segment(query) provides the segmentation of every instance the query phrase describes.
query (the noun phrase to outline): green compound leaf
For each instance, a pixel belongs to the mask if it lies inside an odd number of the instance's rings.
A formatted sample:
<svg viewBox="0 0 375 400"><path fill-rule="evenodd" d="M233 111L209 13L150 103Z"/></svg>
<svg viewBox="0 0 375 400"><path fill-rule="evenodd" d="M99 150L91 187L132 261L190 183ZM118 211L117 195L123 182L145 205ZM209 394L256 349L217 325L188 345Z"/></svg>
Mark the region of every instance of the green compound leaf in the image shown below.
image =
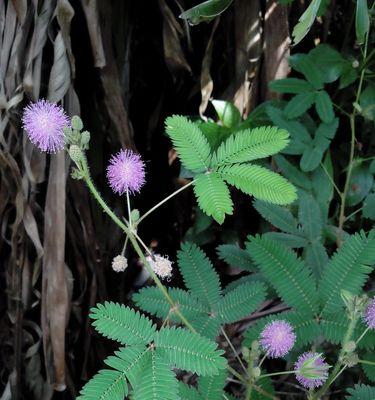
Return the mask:
<svg viewBox="0 0 375 400"><path fill-rule="evenodd" d="M292 203L297 197L296 192L296 188L283 177L280 175L258 165L240 164L235 164L233 165L220 167L218 173L227 183L234 186L238 189L247 194L252 195L258 199L267 201L279 205Z"/></svg>
<svg viewBox="0 0 375 400"><path fill-rule="evenodd" d="M178 383L174 373L171 370L166 360L158 354L158 352L154 350L150 350L151 358L150 356L150 361L145 367L139 379L134 388L132 399L135 400L157 400L161 399L166 400L174 400L178 398Z"/></svg>
<svg viewBox="0 0 375 400"><path fill-rule="evenodd" d="M223 123L224 127L233 128L237 126L241 121L241 115L239 111L234 104L230 103L231 102L217 100L213 100L212 103L216 111L221 122Z"/></svg>
<svg viewBox="0 0 375 400"><path fill-rule="evenodd" d="M350 322L347 316L343 313L336 313L332 314L324 314L320 320L320 325L324 336L326 340L334 344L340 344L343 340L347 332L348 326ZM359 348L371 349L375 347L375 332L370 330L366 334L361 340L358 344ZM362 334L365 331L366 327L361 321L356 327L352 338L355 342Z"/></svg>
<svg viewBox="0 0 375 400"><path fill-rule="evenodd" d="M180 381L181 382L178 382L179 395L179 399L182 400L203 400L197 389L191 386Z"/></svg>
<svg viewBox="0 0 375 400"><path fill-rule="evenodd" d="M373 269L371 266L375 263L375 232L371 231L367 237L363 231L349 237L338 251L333 256L327 265L322 276L319 287L319 291L322 307L323 305L323 313L328 314L340 311L344 305L341 295L341 291L345 290L354 295L360 294L362 287Z"/></svg>
<svg viewBox="0 0 375 400"><path fill-rule="evenodd" d="M94 320L93 325L97 331L106 337L124 344L130 345L137 344L146 344L150 342L155 334L156 329L150 320L139 313L123 305L111 302L106 302L103 304L98 304L96 308L92 308L90 316Z"/></svg>
<svg viewBox="0 0 375 400"><path fill-rule="evenodd" d="M250 129L238 132L232 135L223 143L219 147L213 159L213 164L216 166L221 166L227 164L239 163L246 162L276 154L287 146L289 142L289 135L286 130L275 127L260 127L250 130Z"/></svg>
<svg viewBox="0 0 375 400"><path fill-rule="evenodd" d="M282 245L262 236L257 236L253 237L249 237L249 241L246 246L251 256L258 268L284 301L296 310L309 316L316 315L318 308L318 300L316 290L316 285L309 269L301 259L297 258L296 254Z"/></svg>
<svg viewBox="0 0 375 400"><path fill-rule="evenodd" d="M289 210L285 207L283 207L269 203L260 200L256 200L252 203L254 207L263 218L276 228L280 229L280 230L291 234L295 234L299 235L301 233L297 227L298 223L296 219Z"/></svg>
<svg viewBox="0 0 375 400"><path fill-rule="evenodd" d="M186 242L181 245L181 249L178 253L178 264L186 286L190 290L191 294L195 296L205 305L214 308L219 301L221 291L219 278L211 262L200 248L194 244Z"/></svg>
<svg viewBox="0 0 375 400"><path fill-rule="evenodd" d="M148 347L142 346L129 346L119 350L115 352L115 356L110 356L104 361L107 365L120 372L126 377L133 387L134 387L143 369L150 361L150 351Z"/></svg>
<svg viewBox="0 0 375 400"><path fill-rule="evenodd" d="M234 0L208 0L198 5L183 12L179 17L186 20L192 25L196 25L204 21L208 22L210 21L225 11L231 4Z"/></svg>
<svg viewBox="0 0 375 400"><path fill-rule="evenodd" d="M216 250L220 259L224 261L229 265L244 270L252 272L255 271L255 267L247 251L242 249L238 245L224 244L218 246Z"/></svg>
<svg viewBox="0 0 375 400"><path fill-rule="evenodd" d="M315 102L316 110L321 120L326 123L331 123L333 120L335 116L333 108L333 105L331 100L330 97L326 91L322 90L317 92L315 98Z"/></svg>
<svg viewBox="0 0 375 400"><path fill-rule="evenodd" d="M171 309L172 308L159 288L155 287L147 287L142 289L137 293L133 295L133 300L137 306L143 310L165 320L168 316L171 321L177 322L181 322L179 318ZM178 308L187 319L190 320L202 315L206 315L209 311L209 307L203 305L199 300L199 298L182 289L174 288L169 288L168 293Z"/></svg>
<svg viewBox="0 0 375 400"><path fill-rule="evenodd" d="M299 19L298 23L295 26L292 33L293 41L294 45L298 44L308 33L317 15L321 2L321 0L312 0L309 6Z"/></svg>
<svg viewBox="0 0 375 400"><path fill-rule="evenodd" d="M215 340L219 333L221 322L215 315L210 316L206 314L207 315L202 316L190 321L193 327L196 329L197 333L198 333L205 337L210 339Z"/></svg>
<svg viewBox="0 0 375 400"><path fill-rule="evenodd" d="M174 328L162 328L155 337L155 345L158 354L170 364L177 368L193 372L199 375L213 375L218 374L220 370L226 368L226 359L222 357L223 351L217 349L216 343L198 334L186 330L186 329L172 327Z"/></svg>
<svg viewBox="0 0 375 400"><path fill-rule="evenodd" d="M355 23L357 40L359 44L360 44L364 43L366 34L368 33L370 25L370 20L368 8L368 4L367 0L357 0L356 3L356 18Z"/></svg>
<svg viewBox="0 0 375 400"><path fill-rule="evenodd" d="M311 194L301 191L299 194L299 209L298 213L299 221L302 226L302 229L306 236L312 241L319 240L322 234L323 224L323 220L321 215L321 211L319 205L315 199Z"/></svg>
<svg viewBox="0 0 375 400"><path fill-rule="evenodd" d="M126 380L123 373L113 370L109 370L105 369L100 371L84 386L80 392L80 396L77 397L77 400L123 400L127 396L128 392L128 388Z"/></svg>
<svg viewBox="0 0 375 400"><path fill-rule="evenodd" d="M218 304L217 311L219 317L223 323L232 323L240 320L249 315L265 300L266 294L265 286L261 283L255 282L253 283L245 283L240 285L225 295Z"/></svg>
<svg viewBox="0 0 375 400"><path fill-rule="evenodd" d="M207 170L209 166L211 155L210 157L211 150L207 140L197 125L186 118L186 117L175 115L166 119L166 132L171 139L184 167L194 172L201 172Z"/></svg>
<svg viewBox="0 0 375 400"><path fill-rule="evenodd" d="M371 400L375 399L375 387L373 386L363 385L358 384L353 388L355 389L351 388L347 389L347 391L350 395L345 397L346 400Z"/></svg>
<svg viewBox="0 0 375 400"><path fill-rule="evenodd" d="M284 93L299 94L312 91L315 88L307 81L302 79L294 78L287 78L281 79L274 80L270 82L269 87L272 90L280 93Z"/></svg>
<svg viewBox="0 0 375 400"><path fill-rule="evenodd" d="M305 113L312 105L315 100L315 92L307 92L305 93L298 94L291 99L288 103L284 110L285 116L289 119L293 119L298 117Z"/></svg>
<svg viewBox="0 0 375 400"><path fill-rule="evenodd" d="M309 177L298 169L285 158L281 155L276 155L274 158L278 166L283 174L294 184L298 186L307 190L311 190L311 181Z"/></svg>
<svg viewBox="0 0 375 400"><path fill-rule="evenodd" d="M219 374L212 376L203 376L199 378L198 389L202 399L205 400L222 400L224 392L223 391L226 383L227 373L225 370L219 372Z"/></svg>
<svg viewBox="0 0 375 400"><path fill-rule="evenodd" d="M276 241L288 247L293 248L302 248L307 246L308 244L308 240L301 236L292 234L289 234L281 232L267 232L262 235L274 241ZM302 231L299 233L302 234Z"/></svg>
<svg viewBox="0 0 375 400"><path fill-rule="evenodd" d="M364 371L366 376L371 382L375 383L375 354L373 353L367 353L361 357L364 361L367 361L373 364L369 364L361 363L361 366Z"/></svg>
<svg viewBox="0 0 375 400"><path fill-rule="evenodd" d="M202 175L198 175L194 181L194 192L197 198L199 207L209 216L211 216L220 224L224 223L225 215L231 215L233 212L233 204L231 199L229 190L225 182L223 181L218 173L213 172L211 173Z"/></svg>

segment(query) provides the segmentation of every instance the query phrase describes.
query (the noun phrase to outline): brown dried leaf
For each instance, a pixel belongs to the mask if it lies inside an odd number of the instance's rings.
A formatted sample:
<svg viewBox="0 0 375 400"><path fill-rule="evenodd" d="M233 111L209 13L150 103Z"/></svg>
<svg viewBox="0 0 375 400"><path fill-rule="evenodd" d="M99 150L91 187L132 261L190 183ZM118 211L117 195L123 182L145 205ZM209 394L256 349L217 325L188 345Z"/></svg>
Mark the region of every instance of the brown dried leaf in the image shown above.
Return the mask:
<svg viewBox="0 0 375 400"><path fill-rule="evenodd" d="M86 17L89 33L93 54L95 67L102 68L106 65L106 59L103 46L101 30L99 20L99 15L98 11L97 0L81 0L82 7L84 11Z"/></svg>
<svg viewBox="0 0 375 400"><path fill-rule="evenodd" d="M165 61L167 65L171 72L176 72L180 70L185 70L192 74L191 69L186 59L180 43L180 38L183 34L183 30L179 24L176 20L173 13L164 0L159 0L159 5L163 18L163 40Z"/></svg>
<svg viewBox="0 0 375 400"><path fill-rule="evenodd" d="M51 71L48 89L48 99L52 102L59 102L64 96L67 92L70 86L71 82L71 73L69 61L68 59L65 45L61 31L60 31L56 37L54 44L54 62Z"/></svg>
<svg viewBox="0 0 375 400"><path fill-rule="evenodd" d="M54 375L53 379L55 390L64 390L66 386L65 379L65 332L69 311L67 281L65 267L65 201L66 197L65 192L66 182L65 153L60 153L51 156L51 162L45 208L44 243L43 276L42 299L42 316L43 342L47 366L46 367L47 373L49 372L50 355L49 348L52 352L52 356L54 369Z"/></svg>
<svg viewBox="0 0 375 400"><path fill-rule="evenodd" d="M199 113L202 118L205 119L204 115L203 115L206 109L212 93L214 85L210 72L213 44L213 39L220 20L219 16L214 22L210 37L207 45L205 55L202 62L201 76L200 80L201 86L201 97L202 95L201 103L199 107Z"/></svg>

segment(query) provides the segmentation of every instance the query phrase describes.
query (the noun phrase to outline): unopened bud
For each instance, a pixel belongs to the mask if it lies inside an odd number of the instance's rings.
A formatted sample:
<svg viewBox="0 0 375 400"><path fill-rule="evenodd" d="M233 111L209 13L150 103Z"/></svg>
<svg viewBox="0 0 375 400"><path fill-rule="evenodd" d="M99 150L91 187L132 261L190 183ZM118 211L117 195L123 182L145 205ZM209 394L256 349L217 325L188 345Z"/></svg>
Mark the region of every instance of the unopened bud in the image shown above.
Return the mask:
<svg viewBox="0 0 375 400"><path fill-rule="evenodd" d="M83 148L87 149L90 141L91 135L90 137L90 132L86 131L83 131L81 134L81 144Z"/></svg>
<svg viewBox="0 0 375 400"><path fill-rule="evenodd" d="M73 129L80 131L83 129L83 123L80 117L76 116L73 116L71 120L71 125Z"/></svg>
<svg viewBox="0 0 375 400"><path fill-rule="evenodd" d="M77 164L79 164L82 160L84 156L83 157L83 153L79 146L75 145L71 145L69 149L69 155L73 161Z"/></svg>

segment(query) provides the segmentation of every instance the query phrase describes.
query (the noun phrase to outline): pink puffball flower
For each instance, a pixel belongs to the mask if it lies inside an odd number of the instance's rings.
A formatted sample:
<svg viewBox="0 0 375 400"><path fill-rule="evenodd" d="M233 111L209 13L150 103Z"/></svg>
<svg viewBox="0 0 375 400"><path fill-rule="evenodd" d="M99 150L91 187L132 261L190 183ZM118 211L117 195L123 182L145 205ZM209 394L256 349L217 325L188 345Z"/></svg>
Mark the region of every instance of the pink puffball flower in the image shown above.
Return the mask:
<svg viewBox="0 0 375 400"><path fill-rule="evenodd" d="M50 153L56 153L64 148L64 136L63 127L70 127L70 121L63 108L46 100L42 99L25 107L22 119L22 125L32 143L42 151Z"/></svg>
<svg viewBox="0 0 375 400"><path fill-rule="evenodd" d="M138 192L145 182L145 169L144 163L139 155L130 150L122 150L115 155L113 155L107 168L107 176L109 184L114 192L121 195L127 192L131 193Z"/></svg>
<svg viewBox="0 0 375 400"><path fill-rule="evenodd" d="M364 316L364 319L367 325L370 329L375 329L375 296L370 302L366 308Z"/></svg>
<svg viewBox="0 0 375 400"><path fill-rule="evenodd" d="M319 353L306 352L300 356L295 364L295 370L296 378L300 384L304 387L308 389L314 389L322 386L328 377L328 373L329 365L325 362L323 357Z"/></svg>
<svg viewBox="0 0 375 400"><path fill-rule="evenodd" d="M281 357L285 355L290 351L294 344L296 339L296 336L291 325L287 322L283 320L276 320L267 324L261 333L260 338L260 343L262 347L267 353L270 358L276 358Z"/></svg>

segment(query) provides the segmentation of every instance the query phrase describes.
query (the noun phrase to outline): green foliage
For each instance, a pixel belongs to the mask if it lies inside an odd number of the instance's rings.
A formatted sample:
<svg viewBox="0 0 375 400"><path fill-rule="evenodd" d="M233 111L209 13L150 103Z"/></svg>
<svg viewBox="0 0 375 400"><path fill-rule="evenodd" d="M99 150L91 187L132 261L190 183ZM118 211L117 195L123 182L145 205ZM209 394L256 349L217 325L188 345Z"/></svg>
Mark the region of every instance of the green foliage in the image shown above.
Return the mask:
<svg viewBox="0 0 375 400"><path fill-rule="evenodd" d="M370 364L362 363L361 362L361 366L366 376L371 382L375 383L375 354L373 353L365 353L362 357L364 361L368 361L369 363Z"/></svg>
<svg viewBox="0 0 375 400"><path fill-rule="evenodd" d="M265 298L265 287L260 283L244 283L226 294L219 302L217 306L217 310L219 317L223 322L228 323L234 322L240 320L253 312L256 308Z"/></svg>
<svg viewBox="0 0 375 400"><path fill-rule="evenodd" d="M187 20L191 25L195 25L205 21L206 22L210 21L225 11L229 7L233 0L208 0L193 7L183 12L180 16L180 18Z"/></svg>
<svg viewBox="0 0 375 400"><path fill-rule="evenodd" d="M374 269L370 266L375 263L375 232L373 231L366 236L364 232L353 235L345 241L342 247L333 256L324 271L319 286L319 293L324 313L329 314L338 311L343 305L343 301L341 297L341 291L346 290L353 294L359 294L366 280L368 275Z"/></svg>
<svg viewBox="0 0 375 400"><path fill-rule="evenodd" d="M274 127L262 127L249 130L251 129L237 132L232 135L224 142L221 145L216 152L212 162L214 166L221 166L227 164L241 163L251 161L273 155L279 152L287 146L289 142L289 135L287 131Z"/></svg>
<svg viewBox="0 0 375 400"><path fill-rule="evenodd" d="M150 320L146 318L142 315L123 305L111 302L106 302L103 304L98 304L97 307L92 309L91 312L90 317L94 320L93 325L97 331L107 338L117 341L122 344L131 345L135 344L148 343L154 335L157 330Z"/></svg>
<svg viewBox="0 0 375 400"><path fill-rule="evenodd" d="M81 395L77 399L88 400L123 400L128 393L128 389L124 374L118 371L110 370L101 370L87 383L81 391Z"/></svg>
<svg viewBox="0 0 375 400"><path fill-rule="evenodd" d="M295 253L276 242L264 237L257 236L255 237L249 237L249 241L246 246L255 263L268 281L275 289L282 299L296 310L309 316L313 316L317 313L318 305L318 300L316 290L316 284L309 269L302 260L296 257Z"/></svg>
<svg viewBox="0 0 375 400"><path fill-rule="evenodd" d="M174 328L163 328L155 335L155 345L159 354L171 365L177 368L191 371L199 375L215 375L222 369L226 367L226 360L222 357L223 351L217 351L217 344L198 334L193 334L185 329L172 327Z"/></svg>
<svg viewBox="0 0 375 400"><path fill-rule="evenodd" d="M168 117L166 121L166 131L169 136L170 137L183 165L189 170L198 172L207 170L209 166L211 156L210 154L211 150L207 141L207 140L197 125L189 121L186 117L178 116Z"/></svg>
<svg viewBox="0 0 375 400"><path fill-rule="evenodd" d="M289 204L296 199L295 187L278 174L257 165L250 165L248 162L276 154L287 146L289 142L289 135L286 130L273 127L260 127L253 129L240 130L233 133L228 137L227 132L221 130L236 127L239 123L239 114L237 109L225 102L213 101L222 122L225 126L216 128L212 123L196 124L181 116L174 116L166 119L166 132L170 137L185 169L186 176L190 177L195 175L194 183L194 191L200 208L220 224L224 222L225 216L233 214L233 205L226 182L255 197L277 204ZM216 134L218 129L222 141L220 146ZM209 142L213 144L214 148L218 147L216 152L212 153Z"/></svg>
<svg viewBox="0 0 375 400"><path fill-rule="evenodd" d="M237 126L241 121L241 115L239 111L232 103L224 101L217 100L213 100L212 103L217 113L220 120L225 127L229 128L233 128Z"/></svg>
<svg viewBox="0 0 375 400"><path fill-rule="evenodd" d="M292 33L293 39L293 44L297 44L306 36L310 29L318 13L319 8L322 0L312 0L309 6L300 18L298 22L295 26Z"/></svg>
<svg viewBox="0 0 375 400"><path fill-rule="evenodd" d="M208 216L211 216L220 224L224 223L225 215L231 215L233 212L233 205L228 187L220 175L220 174L214 172L212 173L197 176L194 182L194 191L200 207Z"/></svg>
<svg viewBox="0 0 375 400"><path fill-rule="evenodd" d="M221 370L226 368L226 360L222 357L223 351L217 349L217 344L205 337L182 328L163 328L158 331L149 319L126 307L115 303L106 302L104 306L100 304L92 310L91 317L95 320L93 324L96 330L104 336L118 341L128 346L115 351L115 355L108 357L104 362L114 370L102 370L89 381L80 392L79 400L105 400L109 399L122 400L128 393L128 381L132 388L132 398L142 400L155 399L174 399L178 398L179 387L172 369L177 368L184 369L200 375L217 375Z"/></svg>
<svg viewBox="0 0 375 400"><path fill-rule="evenodd" d="M221 259L230 265L234 267L240 268L251 272L255 270L255 267L247 251L244 250L236 245L224 244L217 247L217 252L220 259Z"/></svg>
<svg viewBox="0 0 375 400"><path fill-rule="evenodd" d="M232 289L222 293L218 276L211 262L200 248L194 244L187 242L181 245L181 249L178 253L178 264L188 291L172 288L167 291L178 308L189 320L198 333L210 338L215 338L222 324L235 322L251 314L265 299L266 295L265 286L256 278L247 282L239 280L237 285L233 285ZM146 311L160 318L167 319L180 323L180 320L163 296L159 293L157 288L148 287L142 289L132 297L136 305ZM242 252L240 257L235 260L241 263L241 257L249 263L249 256L245 257L243 253L248 254L244 250L238 249ZM225 246L223 254L227 254L228 246Z"/></svg>
<svg viewBox="0 0 375 400"><path fill-rule="evenodd" d="M253 196L259 199L271 202L275 204L287 204L291 203L297 198L296 191L293 185L288 182L285 178L267 169L257 165L239 164L235 164L233 165L220 167L218 172L225 181L245 193Z"/></svg>
<svg viewBox="0 0 375 400"><path fill-rule="evenodd" d="M183 243L178 254L179 267L184 279L184 283L191 293L197 297L202 302L208 306L215 308L219 300L221 291L219 278L213 267L211 262L200 248L194 244L188 243Z"/></svg>
<svg viewBox="0 0 375 400"><path fill-rule="evenodd" d="M359 43L363 43L365 39L365 37L369 30L370 24L370 20L367 0L357 0L356 3L356 18L355 23L357 40Z"/></svg>
<svg viewBox="0 0 375 400"><path fill-rule="evenodd" d="M355 385L354 389L350 388L351 389L347 389L347 392L351 395L344 397L348 400L373 400L375 397L375 387L366 385L361 385L357 384L359 385Z"/></svg>
<svg viewBox="0 0 375 400"><path fill-rule="evenodd" d="M221 371L218 375L214 376L202 376L199 378L198 389L201 395L201 398L205 400L219 400L223 399L224 389L226 381L227 375L225 371Z"/></svg>

